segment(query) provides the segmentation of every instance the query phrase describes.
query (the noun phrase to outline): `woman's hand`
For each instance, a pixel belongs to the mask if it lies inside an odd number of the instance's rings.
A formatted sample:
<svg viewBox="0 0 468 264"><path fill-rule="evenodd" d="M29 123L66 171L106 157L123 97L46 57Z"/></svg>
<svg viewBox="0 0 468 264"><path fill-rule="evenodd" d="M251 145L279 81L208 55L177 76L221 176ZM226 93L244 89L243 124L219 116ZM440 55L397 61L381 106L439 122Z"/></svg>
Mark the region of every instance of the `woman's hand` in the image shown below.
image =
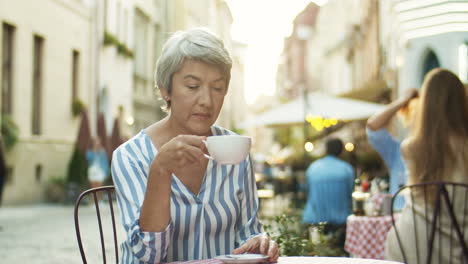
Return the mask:
<svg viewBox="0 0 468 264"><path fill-rule="evenodd" d="M405 90L403 95L402 96L403 100L407 103L412 99L418 97L419 95L419 94L418 90L414 88L410 88Z"/></svg>
<svg viewBox="0 0 468 264"><path fill-rule="evenodd" d="M207 138L203 136L185 135L180 135L173 138L161 147L158 154L152 164L152 166L157 166L161 169L165 170L169 173L177 173L177 171L191 164L201 162L205 159L204 155L206 151L206 147L203 141Z"/></svg>
<svg viewBox="0 0 468 264"><path fill-rule="evenodd" d="M253 253L267 255L269 256L268 262L272 263L276 263L278 259L279 250L276 242L270 239L270 238L266 233L262 233L249 239L242 245L238 248L233 250L233 254Z"/></svg>

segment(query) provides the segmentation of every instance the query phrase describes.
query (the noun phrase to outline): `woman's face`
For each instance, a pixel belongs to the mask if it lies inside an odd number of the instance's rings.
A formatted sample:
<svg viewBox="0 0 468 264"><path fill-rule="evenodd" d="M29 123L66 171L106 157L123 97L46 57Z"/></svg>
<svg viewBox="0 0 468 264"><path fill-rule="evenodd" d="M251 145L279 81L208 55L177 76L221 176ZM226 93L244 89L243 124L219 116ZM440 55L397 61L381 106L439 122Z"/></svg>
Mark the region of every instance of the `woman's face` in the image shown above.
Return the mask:
<svg viewBox="0 0 468 264"><path fill-rule="evenodd" d="M227 90L227 85L225 79L218 68L212 65L193 60L185 60L180 70L173 75L172 80L172 88L170 96L163 88L161 92L163 96L168 96L171 101L171 107L169 119L172 124L176 126L177 132L185 134L202 135L210 135L211 131L210 129L219 115Z"/></svg>

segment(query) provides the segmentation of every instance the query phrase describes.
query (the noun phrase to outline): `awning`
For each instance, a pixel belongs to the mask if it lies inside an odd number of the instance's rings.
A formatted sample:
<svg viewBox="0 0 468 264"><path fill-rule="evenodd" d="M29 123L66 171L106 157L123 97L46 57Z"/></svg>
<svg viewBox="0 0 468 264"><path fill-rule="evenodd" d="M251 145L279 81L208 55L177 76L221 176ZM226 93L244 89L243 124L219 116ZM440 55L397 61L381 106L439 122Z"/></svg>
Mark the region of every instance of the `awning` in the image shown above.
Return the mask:
<svg viewBox="0 0 468 264"><path fill-rule="evenodd" d="M76 141L75 143L77 148L78 148L83 155L85 155L87 150L91 147L92 143L91 142L91 136L89 120L87 110L83 109L80 114L81 118L80 124Z"/></svg>
<svg viewBox="0 0 468 264"><path fill-rule="evenodd" d="M381 110L384 106L379 104L371 103L363 101L323 94L324 93L310 93L307 97L307 110L305 107L303 96L288 103L284 104L260 114L240 124L240 128L256 127L261 126L278 126L303 124L307 115L315 116L319 116L323 118L331 118L343 121L347 121L367 119L377 111Z"/></svg>
<svg viewBox="0 0 468 264"><path fill-rule="evenodd" d="M391 91L387 86L386 82L383 80L374 80L368 82L364 85L359 88L340 95L340 96L351 99L362 100L372 102L377 102L388 96Z"/></svg>

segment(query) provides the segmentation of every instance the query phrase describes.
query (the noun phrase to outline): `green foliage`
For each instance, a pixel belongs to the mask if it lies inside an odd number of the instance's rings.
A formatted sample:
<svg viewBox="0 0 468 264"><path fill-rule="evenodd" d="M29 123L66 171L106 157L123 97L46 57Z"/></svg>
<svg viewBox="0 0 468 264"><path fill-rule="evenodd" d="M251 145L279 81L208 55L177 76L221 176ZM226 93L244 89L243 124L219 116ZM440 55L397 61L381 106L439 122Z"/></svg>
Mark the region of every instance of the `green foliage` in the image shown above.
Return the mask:
<svg viewBox="0 0 468 264"><path fill-rule="evenodd" d="M85 107L84 103L78 98L75 98L72 102L72 113L73 117L75 117L79 116Z"/></svg>
<svg viewBox="0 0 468 264"><path fill-rule="evenodd" d="M1 119L1 131L3 138L6 151L10 151L14 146L17 143L19 135L19 128L11 117L11 116L4 114Z"/></svg>
<svg viewBox="0 0 468 264"><path fill-rule="evenodd" d="M342 249L335 246L335 239L324 234L324 224L317 225L318 231L318 238L314 241L309 238L309 225L301 223L301 216L297 214L290 214L284 214L274 217L272 224L264 226L265 231L278 243L281 256L346 256L346 253Z"/></svg>
<svg viewBox="0 0 468 264"><path fill-rule="evenodd" d="M245 130L243 129L234 127L234 128L231 129L233 132L239 135L243 135L245 132Z"/></svg>
<svg viewBox="0 0 468 264"><path fill-rule="evenodd" d="M376 151L372 150L367 152L357 154L357 161L360 166L366 171L378 170L384 166L383 162L380 156Z"/></svg>
<svg viewBox="0 0 468 264"><path fill-rule="evenodd" d="M291 131L292 128L286 127L279 127L281 128L276 128L274 131L274 141L279 143L281 147L290 146L292 142Z"/></svg>
<svg viewBox="0 0 468 264"><path fill-rule="evenodd" d="M116 46L118 54L119 54L127 58L133 58L134 55L132 50L123 43L118 40L115 36L110 33L106 31L104 33L103 45L105 46L109 46L112 45Z"/></svg>
<svg viewBox="0 0 468 264"><path fill-rule="evenodd" d="M106 31L104 33L103 45L105 46L114 45L118 45L119 43L118 39L113 35L110 33Z"/></svg>
<svg viewBox="0 0 468 264"><path fill-rule="evenodd" d="M117 52L125 57L129 58L133 58L133 52L123 43L119 43L117 46Z"/></svg>
<svg viewBox="0 0 468 264"><path fill-rule="evenodd" d="M73 153L68 165L67 174L67 182L70 183L70 182L78 184L79 186L83 186L88 183L87 182L87 162L85 156L85 154L80 152L78 148L75 146Z"/></svg>
<svg viewBox="0 0 468 264"><path fill-rule="evenodd" d="M267 233L271 237L278 243L280 251L280 256L299 256L310 255L311 251L312 245L311 241L307 237L307 228L298 228L297 226L300 222L298 218L287 214L283 214L275 217L272 225L264 225L264 228Z"/></svg>
<svg viewBox="0 0 468 264"><path fill-rule="evenodd" d="M65 201L65 188L66 184L65 179L64 177L56 177L49 179L46 186L46 198L48 202L57 203L61 203Z"/></svg>

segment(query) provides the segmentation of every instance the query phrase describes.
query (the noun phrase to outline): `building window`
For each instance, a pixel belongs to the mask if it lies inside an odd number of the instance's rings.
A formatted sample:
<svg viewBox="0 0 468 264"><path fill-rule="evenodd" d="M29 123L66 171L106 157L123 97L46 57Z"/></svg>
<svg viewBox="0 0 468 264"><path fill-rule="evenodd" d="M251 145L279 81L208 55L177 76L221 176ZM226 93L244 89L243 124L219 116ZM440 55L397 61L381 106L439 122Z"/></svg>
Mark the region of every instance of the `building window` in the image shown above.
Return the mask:
<svg viewBox="0 0 468 264"><path fill-rule="evenodd" d="M121 24L120 17L121 6L120 2L117 2L116 9L116 35L118 40L121 40L120 31L120 22Z"/></svg>
<svg viewBox="0 0 468 264"><path fill-rule="evenodd" d="M153 67L150 72L154 72L156 64L153 62L156 62L160 54L160 52L162 49L162 40L164 39L160 24L156 24L154 27L154 35L153 39L152 46L156 48L153 49L153 57L152 61L153 63Z"/></svg>
<svg viewBox="0 0 468 264"><path fill-rule="evenodd" d="M41 135L41 107L42 89L43 55L43 51L44 39L38 35L34 35L33 60L33 80L32 89L33 87L32 96L32 135Z"/></svg>
<svg viewBox="0 0 468 264"><path fill-rule="evenodd" d="M104 0L103 21L103 26L105 32L107 30L107 26L108 12L108 0Z"/></svg>
<svg viewBox="0 0 468 264"><path fill-rule="evenodd" d="M79 51L73 50L72 53L72 84L71 82L72 88L72 103L76 100L78 99L79 79L79 71L80 59L80 55Z"/></svg>
<svg viewBox="0 0 468 264"><path fill-rule="evenodd" d="M1 84L2 94L2 114L12 114L12 104L13 82L14 50L14 39L15 27L9 24L3 23L3 29L2 52L2 80Z"/></svg>
<svg viewBox="0 0 468 264"><path fill-rule="evenodd" d="M126 44L127 42L127 15L128 17L126 8L125 10L124 8L123 12L122 27L122 43Z"/></svg>
<svg viewBox="0 0 468 264"><path fill-rule="evenodd" d="M134 30L135 38L135 50L134 55L135 53L135 66L134 71L137 76L141 78L146 79L147 70L146 66L147 50L147 38L148 34L147 30L149 25L149 20L140 10L136 9L135 16L135 26Z"/></svg>
<svg viewBox="0 0 468 264"><path fill-rule="evenodd" d="M464 84L468 83L468 43L464 43L459 46L458 53L458 58L459 62L458 69L458 74L460 79Z"/></svg>
<svg viewBox="0 0 468 264"><path fill-rule="evenodd" d="M427 53L425 60L424 61L423 67L422 78L421 80L423 81L426 74L427 73L431 70L435 68L440 67L440 64L438 59L435 53L431 50Z"/></svg>
<svg viewBox="0 0 468 264"><path fill-rule="evenodd" d="M5 184L12 184L13 182L13 178L14 168L12 167L7 167L7 172L5 182Z"/></svg>
<svg viewBox="0 0 468 264"><path fill-rule="evenodd" d="M35 179L37 183L41 182L42 174L42 166L41 164L37 164L35 167Z"/></svg>

